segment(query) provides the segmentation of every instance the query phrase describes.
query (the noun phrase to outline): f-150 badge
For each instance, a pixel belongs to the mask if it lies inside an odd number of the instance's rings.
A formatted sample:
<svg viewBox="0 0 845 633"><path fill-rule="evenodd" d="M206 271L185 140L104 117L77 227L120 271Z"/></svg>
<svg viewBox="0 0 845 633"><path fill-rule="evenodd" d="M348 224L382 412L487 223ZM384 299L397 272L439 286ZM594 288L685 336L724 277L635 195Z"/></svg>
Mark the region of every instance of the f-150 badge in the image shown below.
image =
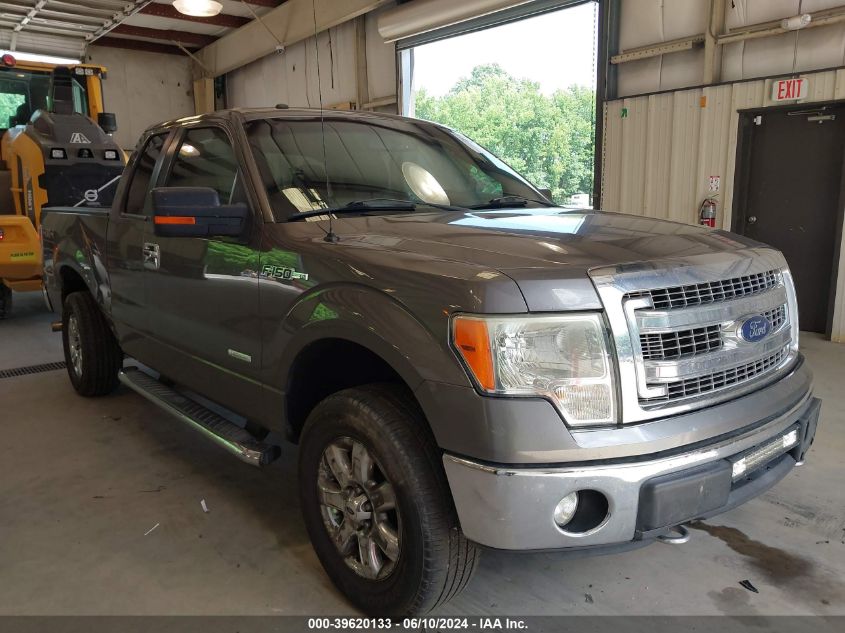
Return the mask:
<svg viewBox="0 0 845 633"><path fill-rule="evenodd" d="M288 280L308 280L308 274L299 272L291 268L267 264L262 267L261 276L275 279Z"/></svg>

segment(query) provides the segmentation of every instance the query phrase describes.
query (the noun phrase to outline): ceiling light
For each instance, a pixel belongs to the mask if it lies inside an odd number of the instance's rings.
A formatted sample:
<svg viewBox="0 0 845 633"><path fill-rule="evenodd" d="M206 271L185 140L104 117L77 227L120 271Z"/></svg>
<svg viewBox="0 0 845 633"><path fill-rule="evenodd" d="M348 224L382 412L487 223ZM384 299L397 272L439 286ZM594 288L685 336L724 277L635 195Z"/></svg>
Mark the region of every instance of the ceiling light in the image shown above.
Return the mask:
<svg viewBox="0 0 845 633"><path fill-rule="evenodd" d="M221 13L223 7L221 3L214 0L176 0L171 4L181 13L189 16L200 17L213 17Z"/></svg>

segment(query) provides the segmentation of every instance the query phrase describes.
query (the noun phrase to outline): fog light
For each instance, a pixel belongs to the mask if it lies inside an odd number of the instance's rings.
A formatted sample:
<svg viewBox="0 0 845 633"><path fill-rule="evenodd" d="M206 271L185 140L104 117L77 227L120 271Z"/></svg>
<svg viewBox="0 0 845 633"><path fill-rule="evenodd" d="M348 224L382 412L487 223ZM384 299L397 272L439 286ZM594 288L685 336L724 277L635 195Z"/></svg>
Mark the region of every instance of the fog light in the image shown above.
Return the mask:
<svg viewBox="0 0 845 633"><path fill-rule="evenodd" d="M572 492L559 501L554 511L554 522L560 527L564 527L571 521L575 514L578 506L579 497L577 492Z"/></svg>

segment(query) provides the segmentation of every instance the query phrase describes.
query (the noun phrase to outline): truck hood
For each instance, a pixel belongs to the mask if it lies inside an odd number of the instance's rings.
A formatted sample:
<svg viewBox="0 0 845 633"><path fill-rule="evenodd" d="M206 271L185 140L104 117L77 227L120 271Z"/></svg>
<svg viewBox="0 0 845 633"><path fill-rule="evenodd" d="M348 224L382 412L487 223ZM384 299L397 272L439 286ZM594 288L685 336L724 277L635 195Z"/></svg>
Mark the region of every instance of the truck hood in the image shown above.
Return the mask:
<svg viewBox="0 0 845 633"><path fill-rule="evenodd" d="M551 208L547 209L513 209L470 212L423 213L383 216L345 217L336 222L335 228L345 246L369 246L444 260L452 260L498 271L512 278L519 286L531 311L551 311L565 309L595 309L601 306L586 272L593 268L641 262L692 257L740 250L760 245L741 236L702 227L643 217L603 212Z"/></svg>

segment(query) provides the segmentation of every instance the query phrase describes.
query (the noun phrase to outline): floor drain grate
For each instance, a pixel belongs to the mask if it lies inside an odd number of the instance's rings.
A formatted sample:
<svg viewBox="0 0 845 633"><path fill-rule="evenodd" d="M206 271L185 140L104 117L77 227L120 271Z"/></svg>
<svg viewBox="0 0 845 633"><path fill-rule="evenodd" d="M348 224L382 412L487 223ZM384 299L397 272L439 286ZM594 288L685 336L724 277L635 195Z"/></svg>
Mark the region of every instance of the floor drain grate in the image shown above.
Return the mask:
<svg viewBox="0 0 845 633"><path fill-rule="evenodd" d="M0 370L0 379L11 378L27 375L47 372L61 370L66 368L66 364L64 360L59 362L47 363L33 366L10 369Z"/></svg>

